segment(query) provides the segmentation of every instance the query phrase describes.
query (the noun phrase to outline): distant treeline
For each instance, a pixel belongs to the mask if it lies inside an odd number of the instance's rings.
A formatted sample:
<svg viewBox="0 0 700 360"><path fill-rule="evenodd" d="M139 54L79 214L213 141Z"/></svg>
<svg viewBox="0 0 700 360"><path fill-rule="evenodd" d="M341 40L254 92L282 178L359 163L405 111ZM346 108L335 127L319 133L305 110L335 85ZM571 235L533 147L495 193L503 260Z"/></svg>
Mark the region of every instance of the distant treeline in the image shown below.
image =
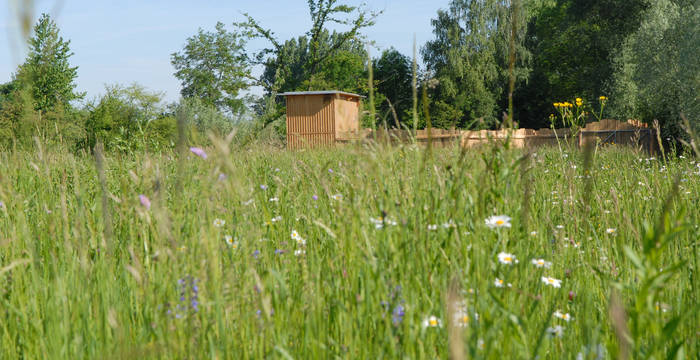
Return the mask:
<svg viewBox="0 0 700 360"><path fill-rule="evenodd" d="M285 91L340 90L370 96L372 101L365 101L364 126L425 128L428 113L433 127L478 129L500 127L509 109L509 90L512 85L513 120L521 127L535 128L559 126L556 103L571 105L586 120L593 113L620 119L635 118L649 123L658 119L665 138L682 138L687 130L698 129L700 105L700 5L694 0L452 0L447 9L439 10L432 20L434 38L416 51L417 58L390 48L371 58L372 41L363 32L382 20L381 13L345 4L340 0L309 0L308 5L313 26L306 33L291 39L281 40L251 16L229 27L219 22L211 32L203 29L185 41L183 48L171 55L176 77L182 82L181 102L163 105L162 94L136 86L109 85L103 97L81 102L85 95L74 90L78 68L69 66L70 42L62 39L55 23L45 14L39 19L29 41L30 53L9 83L0 85L0 147L31 146L35 137L89 150L99 138L109 149L132 150L144 147L154 149L175 146L178 116L185 118L190 141L206 142L207 134L224 135L237 128L239 142L264 137L273 139L284 133L284 103L275 95ZM270 47L254 53L247 46L249 39L266 38ZM256 85L264 88L264 96L242 95ZM262 66L262 76L253 76L255 66Z"/></svg>

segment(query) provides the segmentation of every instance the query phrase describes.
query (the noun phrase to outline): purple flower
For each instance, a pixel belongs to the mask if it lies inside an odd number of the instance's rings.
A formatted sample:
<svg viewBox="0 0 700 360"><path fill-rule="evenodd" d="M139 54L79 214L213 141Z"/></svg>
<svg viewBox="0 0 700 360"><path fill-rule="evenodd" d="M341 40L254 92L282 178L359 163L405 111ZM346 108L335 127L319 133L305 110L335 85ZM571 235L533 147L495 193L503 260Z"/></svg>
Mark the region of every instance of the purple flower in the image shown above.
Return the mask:
<svg viewBox="0 0 700 360"><path fill-rule="evenodd" d="M194 154L204 159L207 159L207 155L205 151L202 149L198 147L190 147L190 151Z"/></svg>
<svg viewBox="0 0 700 360"><path fill-rule="evenodd" d="M317 195L313 195L312 198L312 199L316 201L317 199L318 201L318 196Z"/></svg>
<svg viewBox="0 0 700 360"><path fill-rule="evenodd" d="M151 204L151 203L150 199L146 196L142 194L138 195L141 205L144 207L148 210L150 210Z"/></svg>
<svg viewBox="0 0 700 360"><path fill-rule="evenodd" d="M267 190L268 186L267 188L267 185L263 185L265 184L261 185L260 184L260 188L263 190Z"/></svg>
<svg viewBox="0 0 700 360"><path fill-rule="evenodd" d="M275 252L276 255L282 255L287 251L280 249L276 249Z"/></svg>
<svg viewBox="0 0 700 360"><path fill-rule="evenodd" d="M255 250L253 253L253 257L257 259L260 253L260 251L259 250Z"/></svg>
<svg viewBox="0 0 700 360"><path fill-rule="evenodd" d="M398 304L394 309L392 313L392 322L395 326L400 325L402 321L405 314L405 309L402 305Z"/></svg>
<svg viewBox="0 0 700 360"><path fill-rule="evenodd" d="M220 173L218 177L219 182L220 181L223 181L227 179L227 175L223 173Z"/></svg>
<svg viewBox="0 0 700 360"><path fill-rule="evenodd" d="M0 209L3 208L4 208L4 204L1 200L0 202Z"/></svg>
<svg viewBox="0 0 700 360"><path fill-rule="evenodd" d="M333 173L334 173L333 169L329 168L328 171L328 172L332 174Z"/></svg>

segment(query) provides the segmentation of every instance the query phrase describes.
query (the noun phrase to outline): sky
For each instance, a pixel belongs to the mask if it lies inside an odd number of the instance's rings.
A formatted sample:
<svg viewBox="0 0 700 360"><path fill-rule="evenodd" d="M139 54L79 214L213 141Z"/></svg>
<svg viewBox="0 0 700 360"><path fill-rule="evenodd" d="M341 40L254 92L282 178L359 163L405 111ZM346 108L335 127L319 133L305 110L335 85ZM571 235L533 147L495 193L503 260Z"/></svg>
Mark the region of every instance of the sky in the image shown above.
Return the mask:
<svg viewBox="0 0 700 360"><path fill-rule="evenodd" d="M64 39L71 41L70 48L74 53L69 62L78 68L78 90L88 93L86 99L94 99L104 92L105 85L138 83L153 91L163 92L167 102L178 101L181 83L173 76L174 70L170 62L171 54L182 49L187 38L195 34L200 27L211 32L218 21L228 25L245 20L242 13L248 13L264 27L271 29L280 41L304 34L310 27L307 2L303 0L232 0L224 1L202 0L124 0L116 1L94 0L35 0L34 11L36 19L43 12L50 14L56 22ZM412 56L414 34L418 47L432 39L431 19L435 18L438 9L447 7L449 0L369 0L364 2L367 9L383 12L374 27L363 30L363 34L377 45L370 50L376 57L382 50L394 47L405 55ZM26 50L17 22L16 3L23 0L0 0L0 59L0 83L10 81L18 65L23 62ZM265 40L257 39L248 44L250 50L258 50L269 46ZM361 1L347 0L351 5L362 5Z"/></svg>

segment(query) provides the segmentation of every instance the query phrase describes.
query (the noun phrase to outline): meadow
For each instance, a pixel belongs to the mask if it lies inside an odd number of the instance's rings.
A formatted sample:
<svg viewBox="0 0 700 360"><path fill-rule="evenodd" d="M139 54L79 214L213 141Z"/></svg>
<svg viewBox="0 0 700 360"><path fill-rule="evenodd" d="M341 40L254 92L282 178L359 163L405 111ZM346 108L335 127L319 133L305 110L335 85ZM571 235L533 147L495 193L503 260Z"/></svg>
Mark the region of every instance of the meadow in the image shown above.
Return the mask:
<svg viewBox="0 0 700 360"><path fill-rule="evenodd" d="M542 148L530 153L495 145L468 151L453 147L431 150L410 144L391 147L370 145L292 152L269 148L233 148L219 142L215 147L179 153L110 155L97 163L92 155L42 149L0 153L0 359L93 359L97 358L212 359L280 358L295 359L455 358L518 359L698 358L699 354L698 265L700 163L689 155L663 157L609 145L586 152L568 148Z"/></svg>

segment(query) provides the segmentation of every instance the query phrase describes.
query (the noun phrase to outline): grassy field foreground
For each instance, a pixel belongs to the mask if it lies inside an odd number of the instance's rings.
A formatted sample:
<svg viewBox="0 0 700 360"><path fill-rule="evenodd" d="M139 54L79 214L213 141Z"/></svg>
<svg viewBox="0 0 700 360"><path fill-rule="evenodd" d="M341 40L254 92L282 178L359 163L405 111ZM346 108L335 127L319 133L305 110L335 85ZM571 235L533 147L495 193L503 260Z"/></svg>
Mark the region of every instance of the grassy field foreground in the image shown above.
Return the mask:
<svg viewBox="0 0 700 360"><path fill-rule="evenodd" d="M191 152L180 158L173 155L106 156L103 179L108 191L103 201L99 174L93 157L49 152L0 153L0 359L176 358L483 358L598 359L624 357L665 359L698 357L698 263L700 163L682 157L667 161L622 148L599 149L588 158L580 152L544 148L530 156L496 147L462 153L456 147L427 153L421 147L406 146L374 149L350 147L324 151L289 152L263 149L232 152L209 150L206 159Z"/></svg>

